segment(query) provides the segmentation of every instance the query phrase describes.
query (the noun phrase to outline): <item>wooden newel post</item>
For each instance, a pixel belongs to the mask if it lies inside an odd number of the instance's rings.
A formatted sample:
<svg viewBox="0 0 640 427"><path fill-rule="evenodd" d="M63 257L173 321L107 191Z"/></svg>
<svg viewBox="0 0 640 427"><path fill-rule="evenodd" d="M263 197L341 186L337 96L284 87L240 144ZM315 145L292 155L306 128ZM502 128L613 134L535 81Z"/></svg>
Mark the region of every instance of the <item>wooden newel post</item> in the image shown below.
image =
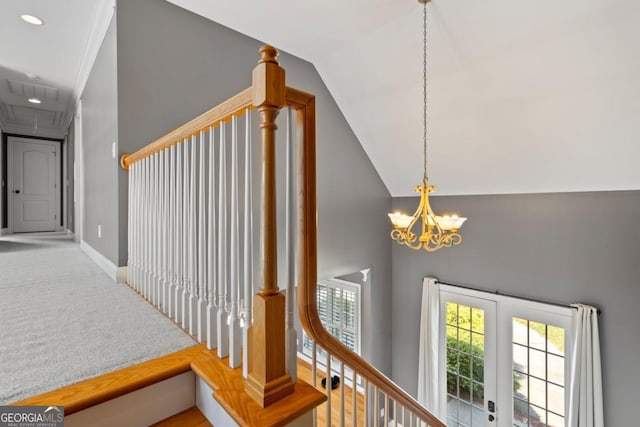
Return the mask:
<svg viewBox="0 0 640 427"><path fill-rule="evenodd" d="M252 92L254 105L259 112L262 144L262 172L261 253L262 287L253 298L253 321L249 329L249 363L248 376L245 386L246 392L263 407L267 406L292 393L294 388L290 375L286 373L285 354L285 298L277 286L277 251L276 218L275 161L275 132L277 128L275 121L278 112L286 103L285 70L280 67L276 59L278 54L277 50L270 46L263 46L260 50L261 59L253 71Z"/></svg>

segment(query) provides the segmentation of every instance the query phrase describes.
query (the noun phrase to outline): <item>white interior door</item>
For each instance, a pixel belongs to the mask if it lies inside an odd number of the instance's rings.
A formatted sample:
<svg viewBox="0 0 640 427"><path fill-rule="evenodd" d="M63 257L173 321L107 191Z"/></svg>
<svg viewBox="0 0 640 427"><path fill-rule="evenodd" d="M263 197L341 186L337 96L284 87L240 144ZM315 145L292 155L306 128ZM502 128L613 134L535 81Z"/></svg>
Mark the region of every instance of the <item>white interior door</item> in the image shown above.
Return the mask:
<svg viewBox="0 0 640 427"><path fill-rule="evenodd" d="M60 193L60 147L57 142L52 141L12 137L8 139L9 168L9 188L10 228L15 232L29 232L52 231L57 230Z"/></svg>

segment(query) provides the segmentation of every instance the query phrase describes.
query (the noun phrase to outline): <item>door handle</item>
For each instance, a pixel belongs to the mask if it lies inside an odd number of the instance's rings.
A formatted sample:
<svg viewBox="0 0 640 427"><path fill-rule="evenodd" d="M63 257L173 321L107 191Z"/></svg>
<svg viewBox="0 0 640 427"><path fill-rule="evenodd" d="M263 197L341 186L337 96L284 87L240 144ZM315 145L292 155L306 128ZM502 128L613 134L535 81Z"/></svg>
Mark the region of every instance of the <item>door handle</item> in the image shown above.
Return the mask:
<svg viewBox="0 0 640 427"><path fill-rule="evenodd" d="M19 194L20 192L20 190L15 190L13 191L15 194Z"/></svg>
<svg viewBox="0 0 640 427"><path fill-rule="evenodd" d="M495 413L496 408L495 407L495 402L493 401L488 401L488 410L490 413L488 416L488 418L489 422L493 422L495 420L495 416L492 414Z"/></svg>

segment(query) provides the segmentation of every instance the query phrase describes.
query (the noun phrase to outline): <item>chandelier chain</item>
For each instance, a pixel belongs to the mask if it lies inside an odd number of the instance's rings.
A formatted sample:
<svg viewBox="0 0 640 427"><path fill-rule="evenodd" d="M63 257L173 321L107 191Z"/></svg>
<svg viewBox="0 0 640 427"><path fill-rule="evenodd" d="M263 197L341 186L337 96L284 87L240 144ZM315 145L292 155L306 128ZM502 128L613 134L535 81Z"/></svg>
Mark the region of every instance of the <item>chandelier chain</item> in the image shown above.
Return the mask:
<svg viewBox="0 0 640 427"><path fill-rule="evenodd" d="M427 5L426 1L423 5L423 157L423 176L424 180L428 180L427 169Z"/></svg>

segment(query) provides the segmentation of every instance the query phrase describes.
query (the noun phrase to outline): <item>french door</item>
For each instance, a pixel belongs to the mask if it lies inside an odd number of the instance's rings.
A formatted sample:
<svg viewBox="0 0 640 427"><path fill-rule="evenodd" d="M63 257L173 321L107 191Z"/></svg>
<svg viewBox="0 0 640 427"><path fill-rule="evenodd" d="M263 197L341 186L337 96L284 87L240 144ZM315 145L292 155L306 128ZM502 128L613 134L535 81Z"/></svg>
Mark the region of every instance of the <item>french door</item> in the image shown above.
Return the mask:
<svg viewBox="0 0 640 427"><path fill-rule="evenodd" d="M446 403L442 407L447 407L446 422L448 427L564 427L568 396L564 389L568 382L571 309L454 287L440 284L440 375L446 382L440 394Z"/></svg>

